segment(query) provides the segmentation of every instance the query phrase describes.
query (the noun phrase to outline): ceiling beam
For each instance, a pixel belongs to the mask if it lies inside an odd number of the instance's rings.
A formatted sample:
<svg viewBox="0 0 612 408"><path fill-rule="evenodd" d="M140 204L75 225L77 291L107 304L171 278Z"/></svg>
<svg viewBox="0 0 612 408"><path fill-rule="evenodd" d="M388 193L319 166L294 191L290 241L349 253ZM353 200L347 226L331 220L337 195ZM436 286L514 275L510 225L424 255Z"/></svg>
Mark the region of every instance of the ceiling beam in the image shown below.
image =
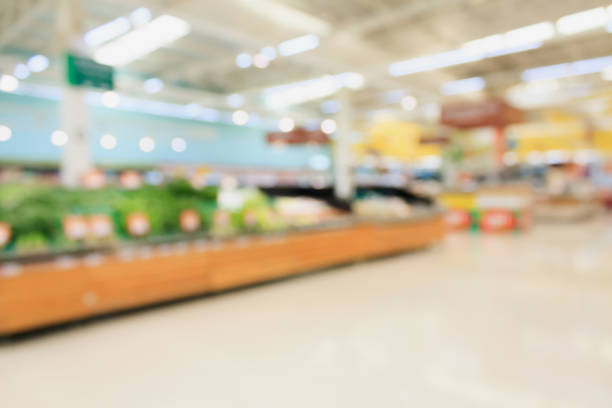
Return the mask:
<svg viewBox="0 0 612 408"><path fill-rule="evenodd" d="M12 7L14 12L11 16L12 21L2 22L3 26L3 30L0 34L0 49L10 44L19 38L25 30L31 27L35 21L51 8L49 0L17 0L11 1L3 0L2 13L6 13Z"/></svg>

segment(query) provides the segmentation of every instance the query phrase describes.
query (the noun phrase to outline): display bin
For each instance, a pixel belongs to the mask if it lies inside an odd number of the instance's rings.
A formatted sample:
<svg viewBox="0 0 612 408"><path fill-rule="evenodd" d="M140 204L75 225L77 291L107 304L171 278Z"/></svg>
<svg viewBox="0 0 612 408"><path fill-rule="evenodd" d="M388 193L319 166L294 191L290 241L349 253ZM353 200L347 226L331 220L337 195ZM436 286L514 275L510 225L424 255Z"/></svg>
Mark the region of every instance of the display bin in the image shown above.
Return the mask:
<svg viewBox="0 0 612 408"><path fill-rule="evenodd" d="M283 233L242 236L220 240L205 239L150 245L140 245L104 252L93 252L70 256L54 256L47 259L30 261L26 259L5 261L0 266L0 337L63 323L203 294L219 292L351 262L427 247L441 240L445 229L442 214L436 211L410 219L381 222L357 220L346 221L338 224Z"/></svg>

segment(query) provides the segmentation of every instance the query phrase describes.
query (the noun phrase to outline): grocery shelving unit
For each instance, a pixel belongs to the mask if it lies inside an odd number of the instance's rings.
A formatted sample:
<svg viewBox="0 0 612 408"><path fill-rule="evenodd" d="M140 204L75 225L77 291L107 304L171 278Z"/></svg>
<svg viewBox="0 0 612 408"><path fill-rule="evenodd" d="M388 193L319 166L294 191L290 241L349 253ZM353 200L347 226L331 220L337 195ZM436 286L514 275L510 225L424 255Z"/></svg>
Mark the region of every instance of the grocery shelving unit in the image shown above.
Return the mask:
<svg viewBox="0 0 612 408"><path fill-rule="evenodd" d="M171 244L144 245L102 253L92 252L75 256L58 256L51 259L19 263L12 261L0 265L0 336L6 336L39 328L198 295L219 292L351 262L428 247L442 239L445 227L441 213L433 211L409 219L382 221L369 221L353 219L344 223L282 233L243 236L219 240L203 240L183 241Z"/></svg>

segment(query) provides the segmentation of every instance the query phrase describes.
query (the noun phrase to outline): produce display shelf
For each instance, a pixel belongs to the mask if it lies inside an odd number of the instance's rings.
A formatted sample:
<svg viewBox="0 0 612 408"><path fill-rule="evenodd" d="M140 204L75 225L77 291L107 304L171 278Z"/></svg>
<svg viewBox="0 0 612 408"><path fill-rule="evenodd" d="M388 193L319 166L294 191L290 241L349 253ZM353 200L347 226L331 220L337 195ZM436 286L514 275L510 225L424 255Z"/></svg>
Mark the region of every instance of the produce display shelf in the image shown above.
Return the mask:
<svg viewBox="0 0 612 408"><path fill-rule="evenodd" d="M311 229L296 230L280 234L247 235L221 240L207 240L203 239L155 245L142 245L104 252L90 252L75 256L63 256L32 262L5 262L0 265L0 336L6 336L39 328L202 294L218 292L356 261L427 247L441 240L445 230L442 213L433 211L409 219L381 222L354 219Z"/></svg>

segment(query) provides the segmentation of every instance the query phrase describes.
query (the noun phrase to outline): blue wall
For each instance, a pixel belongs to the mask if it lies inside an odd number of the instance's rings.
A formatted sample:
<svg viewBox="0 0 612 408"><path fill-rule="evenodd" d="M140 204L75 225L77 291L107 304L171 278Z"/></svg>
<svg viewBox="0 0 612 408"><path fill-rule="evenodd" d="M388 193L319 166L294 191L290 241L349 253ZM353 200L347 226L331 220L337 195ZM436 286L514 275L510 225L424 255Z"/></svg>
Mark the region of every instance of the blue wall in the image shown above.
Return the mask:
<svg viewBox="0 0 612 408"><path fill-rule="evenodd" d="M280 150L270 146L266 143L264 130L253 127L240 127L227 124L211 123L116 110L99 107L89 107L91 150L95 163L105 165L146 165L168 163L218 164L244 166L259 166L292 169L307 168L310 156L317 154L329 155L328 147L292 146ZM12 138L6 142L0 142L0 161L58 162L61 156L61 148L50 144L50 134L59 127L59 105L57 101L0 92L0 124L8 126L13 130ZM99 138L106 133L112 133L119 141L114 150L103 150L99 144ZM143 135L153 137L156 142L156 149L150 153L139 151L138 142ZM187 151L180 153L170 150L170 140L179 136L187 140Z"/></svg>

